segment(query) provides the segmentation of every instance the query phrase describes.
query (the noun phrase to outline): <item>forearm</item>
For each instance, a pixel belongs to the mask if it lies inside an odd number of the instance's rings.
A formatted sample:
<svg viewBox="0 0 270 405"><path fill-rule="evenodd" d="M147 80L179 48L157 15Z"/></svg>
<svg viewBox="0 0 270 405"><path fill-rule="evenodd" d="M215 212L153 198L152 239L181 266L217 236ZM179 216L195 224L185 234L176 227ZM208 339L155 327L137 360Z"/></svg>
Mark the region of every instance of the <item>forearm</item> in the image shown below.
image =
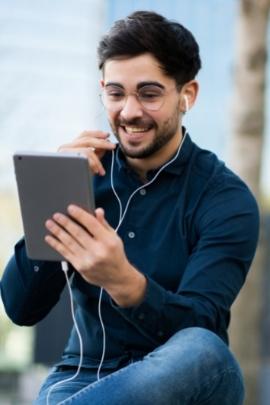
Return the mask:
<svg viewBox="0 0 270 405"><path fill-rule="evenodd" d="M132 307L123 307L117 306L115 302L111 300L111 305L130 323L143 335L145 336L157 346L163 343L179 330L190 327L200 327L208 329L219 335L226 343L227 340L226 327L223 323L226 317L221 308L217 308L211 301L196 295L192 297L180 293L173 293L164 289L154 281L148 278L147 281L147 287L144 299L139 305Z"/></svg>
<svg viewBox="0 0 270 405"><path fill-rule="evenodd" d="M44 317L56 303L65 284L65 279L60 267L59 263L35 261L30 260L26 257L24 242L22 239L15 247L15 254L10 260L4 272L1 282L1 296L7 313L14 323L21 325L33 325Z"/></svg>

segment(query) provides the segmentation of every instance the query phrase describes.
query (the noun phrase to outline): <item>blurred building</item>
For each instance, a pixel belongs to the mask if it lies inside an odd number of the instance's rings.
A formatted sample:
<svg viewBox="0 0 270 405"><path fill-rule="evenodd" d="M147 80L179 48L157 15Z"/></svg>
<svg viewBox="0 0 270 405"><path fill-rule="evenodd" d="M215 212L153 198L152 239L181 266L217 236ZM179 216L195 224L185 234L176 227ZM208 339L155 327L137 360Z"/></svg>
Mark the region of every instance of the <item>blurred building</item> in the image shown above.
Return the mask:
<svg viewBox="0 0 270 405"><path fill-rule="evenodd" d="M96 0L60 0L54 2L27 0L0 0L0 53L1 57L0 72L0 146L5 156L1 156L0 171L0 189L10 183L10 153L18 149L54 149L61 143L73 138L81 131L86 128L95 128L100 126L100 118L103 110L98 99L98 83L99 75L96 65L96 45L104 27L104 1Z"/></svg>
<svg viewBox="0 0 270 405"><path fill-rule="evenodd" d="M59 0L55 2L27 0L0 0L0 148L1 152L0 167L0 223L1 235L0 258L0 278L4 266L12 251L14 243L22 234L22 229L12 164L12 154L18 150L55 150L59 145L72 139L86 128L97 128L101 126L103 111L98 95L99 72L96 66L96 44L104 31L105 1L99 0ZM45 321L36 328L20 328L12 325L7 319L0 300L0 321L1 325L0 352L0 404L7 405L13 403L28 404L35 394L37 371L30 377L30 384L26 373L20 377L20 370L26 371L33 360L47 365L59 356L69 325L70 307L64 293L64 298ZM56 323L62 325L56 329ZM17 394L15 387L19 390Z"/></svg>

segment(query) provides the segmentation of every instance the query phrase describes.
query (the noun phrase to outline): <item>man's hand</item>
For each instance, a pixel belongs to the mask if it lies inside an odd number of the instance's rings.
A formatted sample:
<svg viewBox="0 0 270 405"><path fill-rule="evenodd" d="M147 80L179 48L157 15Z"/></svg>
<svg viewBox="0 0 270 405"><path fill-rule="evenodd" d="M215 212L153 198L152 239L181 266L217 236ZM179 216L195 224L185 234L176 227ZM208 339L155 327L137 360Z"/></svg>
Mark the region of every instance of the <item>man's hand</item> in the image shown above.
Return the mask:
<svg viewBox="0 0 270 405"><path fill-rule="evenodd" d="M143 299L146 289L146 278L130 264L125 254L122 240L108 223L105 218L103 209L99 208L95 211L95 216L76 206L72 205L68 207L69 217L59 213L54 214L52 219L46 220L46 226L51 234L45 237L46 242L66 259L81 275L88 282L97 286L103 287L119 306L125 307L138 305Z"/></svg>
<svg viewBox="0 0 270 405"><path fill-rule="evenodd" d="M63 152L79 152L85 155L88 159L90 167L93 173L101 175L105 175L105 171L100 161L100 160L104 155L106 151L115 149L115 144L111 143L108 138L110 134L100 131L85 131L78 136L75 140L70 143L63 145L58 148L58 151Z"/></svg>

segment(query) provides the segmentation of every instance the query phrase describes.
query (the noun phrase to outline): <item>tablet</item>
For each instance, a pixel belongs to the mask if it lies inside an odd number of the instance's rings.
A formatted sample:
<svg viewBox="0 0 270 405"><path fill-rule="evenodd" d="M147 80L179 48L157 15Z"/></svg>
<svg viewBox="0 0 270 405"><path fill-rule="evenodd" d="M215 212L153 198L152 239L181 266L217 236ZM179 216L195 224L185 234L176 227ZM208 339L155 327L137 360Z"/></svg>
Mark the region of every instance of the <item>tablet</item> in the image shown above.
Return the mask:
<svg viewBox="0 0 270 405"><path fill-rule="evenodd" d="M25 236L27 256L31 259L40 260L56 261L65 260L62 256L48 245L43 238L50 232L45 227L45 221L50 218L56 212L67 214L67 206L70 204L75 204L92 213L95 207L92 180L92 176L87 158L77 153L64 153L16 152L13 157L15 172L23 226Z"/></svg>

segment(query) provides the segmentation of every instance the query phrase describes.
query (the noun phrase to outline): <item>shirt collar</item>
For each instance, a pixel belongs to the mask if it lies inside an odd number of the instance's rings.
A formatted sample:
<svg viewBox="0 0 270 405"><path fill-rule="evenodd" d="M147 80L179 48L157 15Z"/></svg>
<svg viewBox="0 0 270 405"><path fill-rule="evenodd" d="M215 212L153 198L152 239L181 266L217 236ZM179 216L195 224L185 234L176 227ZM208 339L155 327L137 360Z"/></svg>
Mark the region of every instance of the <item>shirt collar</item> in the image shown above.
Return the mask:
<svg viewBox="0 0 270 405"><path fill-rule="evenodd" d="M165 172L174 174L175 175L180 175L184 166L185 166L189 159L194 145L188 133L186 132L184 137L182 146L178 156L173 162L164 168ZM124 169L128 171L133 171L127 163L125 156L119 147L117 145L116 156L115 160L118 170L122 170ZM160 168L150 171L148 177L152 177Z"/></svg>

